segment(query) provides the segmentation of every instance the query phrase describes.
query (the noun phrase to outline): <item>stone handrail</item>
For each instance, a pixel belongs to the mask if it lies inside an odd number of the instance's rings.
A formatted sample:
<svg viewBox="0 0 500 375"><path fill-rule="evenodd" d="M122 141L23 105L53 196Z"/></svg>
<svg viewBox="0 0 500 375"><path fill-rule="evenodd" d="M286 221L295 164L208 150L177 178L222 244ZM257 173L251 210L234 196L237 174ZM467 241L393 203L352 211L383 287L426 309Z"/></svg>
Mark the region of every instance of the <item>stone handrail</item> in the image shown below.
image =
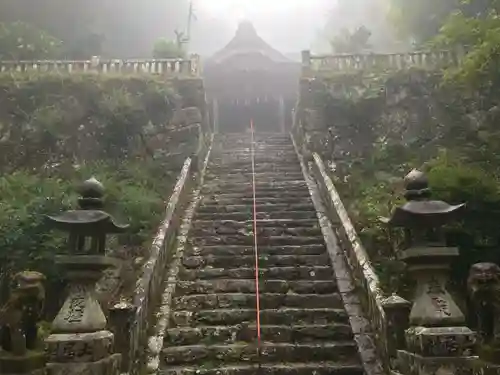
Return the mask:
<svg viewBox="0 0 500 375"><path fill-rule="evenodd" d="M387 69L402 69L413 66L424 68L435 68L453 65L457 64L463 57L464 51L460 50L450 50L446 51L424 51L401 53L390 53L386 54L376 53L343 54L327 55L312 55L310 51L302 51L302 68L304 74L315 72L338 72L354 70L366 70L378 68Z"/></svg>
<svg viewBox="0 0 500 375"><path fill-rule="evenodd" d="M179 230L184 210L187 205L194 181L193 177L197 169L191 158L187 158L180 173L179 177L166 207L166 215L155 236L150 251L149 258L142 267L141 275L137 282L132 303L119 303L110 309L110 324L115 336L115 351L122 353L122 371L131 374L137 374L142 364L147 343L149 325L154 321L153 316L155 309L159 304L161 297L165 271L170 260Z"/></svg>
<svg viewBox="0 0 500 375"><path fill-rule="evenodd" d="M90 60L43 60L21 61L0 61L0 72L24 72L28 71L69 73L78 72L115 73L140 73L170 75L191 75L198 76L200 73L200 63L198 55L193 55L188 59L142 59L120 60L115 59L105 60L95 57Z"/></svg>
<svg viewBox="0 0 500 375"><path fill-rule="evenodd" d="M358 290L357 294L363 305L363 310L370 322L375 338L378 355L387 371L390 367L390 359L389 326L388 317L384 306L385 298L380 286L380 282L367 254L332 181L327 172L323 162L318 154L313 153L312 171L313 175L328 211L327 215L334 226L341 242L346 259Z"/></svg>

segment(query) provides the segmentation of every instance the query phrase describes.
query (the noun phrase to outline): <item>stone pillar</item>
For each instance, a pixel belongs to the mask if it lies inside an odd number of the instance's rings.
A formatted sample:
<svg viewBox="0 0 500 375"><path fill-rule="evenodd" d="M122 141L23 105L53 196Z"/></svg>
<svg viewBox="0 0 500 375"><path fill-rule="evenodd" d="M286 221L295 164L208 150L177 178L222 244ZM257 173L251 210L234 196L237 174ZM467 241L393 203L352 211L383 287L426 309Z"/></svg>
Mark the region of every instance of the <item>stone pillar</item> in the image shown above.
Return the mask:
<svg viewBox="0 0 500 375"><path fill-rule="evenodd" d="M479 339L478 352L481 361L480 365L484 370L484 375L494 374L496 375L500 374L500 268L497 264L488 262L481 262L471 266L468 277L467 284L468 295L471 307L470 312L472 316L474 325L478 332Z"/></svg>
<svg viewBox="0 0 500 375"><path fill-rule="evenodd" d="M33 271L23 271L14 276L14 286L7 301L0 310L1 339L0 360L0 374L25 374L34 375L43 374L46 358L38 334L37 324L42 315L45 298L45 291L43 285L45 278L43 274Z"/></svg>
<svg viewBox="0 0 500 375"><path fill-rule="evenodd" d="M312 70L311 53L309 50L303 50L301 54L302 54L302 73L305 77L306 76L310 74Z"/></svg>
<svg viewBox="0 0 500 375"><path fill-rule="evenodd" d="M282 95L279 98L279 113L280 129L282 133L285 133L286 131L285 118L286 115L285 110L285 103Z"/></svg>
<svg viewBox="0 0 500 375"><path fill-rule="evenodd" d="M132 365L131 360L132 357L131 332L136 314L136 306L126 302L119 302L110 308L108 322L110 328L114 335L114 352L122 354L121 363L121 373L130 373Z"/></svg>
<svg viewBox="0 0 500 375"><path fill-rule="evenodd" d="M69 284L69 292L67 298L52 324L52 334L45 340L48 352L47 375L79 374L112 375L120 375L120 354L114 354L114 336L106 327L107 323L106 318L95 295L95 284L102 275L102 272L113 264L113 260L105 256L106 234L125 231L128 226L117 225L111 216L102 210L104 189L98 181L93 178L84 183L80 189L79 210L67 211L56 217L47 217L54 228L68 232L69 254L58 256L57 261L66 272Z"/></svg>
<svg viewBox="0 0 500 375"><path fill-rule="evenodd" d="M410 311L412 303L395 294L392 295L381 302L385 313L387 325L386 329L387 349L387 355L389 362L391 368L396 368L397 364L397 351L400 350L405 349L405 330L408 328Z"/></svg>
<svg viewBox="0 0 500 375"><path fill-rule="evenodd" d="M421 172L414 170L405 177L405 196L407 203L395 210L391 218L387 220L389 225L403 228L405 233L405 249L400 255L400 259L405 261L416 282L415 294L409 319L410 328L405 331L406 350L398 350L398 370L404 375L472 375L477 357L473 356L476 342L476 334L465 325L465 317L447 289L448 275L451 260L459 255L457 248L446 247L442 227L454 219L463 208L464 204L452 206L442 201L430 200L431 193L426 176Z"/></svg>
<svg viewBox="0 0 500 375"><path fill-rule="evenodd" d="M217 97L212 99L213 113L213 130L214 134L218 134L219 130L219 105Z"/></svg>

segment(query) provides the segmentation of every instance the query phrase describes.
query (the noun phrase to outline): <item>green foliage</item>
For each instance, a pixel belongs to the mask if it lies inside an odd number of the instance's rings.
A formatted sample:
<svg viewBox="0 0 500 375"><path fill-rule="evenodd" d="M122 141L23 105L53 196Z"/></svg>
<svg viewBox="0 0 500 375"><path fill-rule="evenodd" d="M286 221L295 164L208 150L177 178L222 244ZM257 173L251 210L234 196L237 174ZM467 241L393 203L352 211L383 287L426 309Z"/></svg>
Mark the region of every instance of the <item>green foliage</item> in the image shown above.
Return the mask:
<svg viewBox="0 0 500 375"><path fill-rule="evenodd" d="M54 59L58 57L60 53L62 44L61 42L46 32L26 23L18 22L12 23L0 23L0 60L33 60Z"/></svg>
<svg viewBox="0 0 500 375"><path fill-rule="evenodd" d="M449 72L444 81L442 73L411 69L406 71L347 74L327 77L315 84L314 104L325 111L325 117L336 119L328 125L334 146L332 154L326 156L335 162L336 185L375 267L385 290L389 293L395 291L411 299L411 281L398 255L402 247L401 232L388 230L378 218L390 215L395 206L403 202L402 178L413 168L427 170L435 199L441 199L451 203L467 203L464 217L457 223L447 228L448 244L460 247L461 254L453 268L453 281L459 288L465 282L470 264L480 261L500 261L497 249L500 244L500 238L496 224L500 218L500 159L500 138L497 126L500 109L493 107L486 111L474 100L475 96L457 88L457 81L449 82ZM482 80L477 86L483 90Z"/></svg>
<svg viewBox="0 0 500 375"><path fill-rule="evenodd" d="M0 74L0 179L0 273L5 277L21 269L35 269L47 274L50 286L59 279L59 269L54 266L54 255L66 252L66 239L63 234L52 230L44 219L44 215L57 214L64 210L77 208L75 186L94 175L106 187L105 210L113 214L119 222L131 224L127 233L112 237L108 249L128 256L127 260L147 256L151 239L164 215L165 205L179 171L178 165L148 147L150 138L168 133L168 123L177 95L165 80L159 77L76 74L69 75L51 74Z"/></svg>
<svg viewBox="0 0 500 375"><path fill-rule="evenodd" d="M122 223L129 223L131 227L128 234L120 235L120 243L129 246L147 246L151 236L160 222L164 209L165 194L172 179L168 176L159 176L152 173L154 166L151 162L125 162L113 164L99 162L86 165L74 171L70 179L57 176L43 177L34 173L19 171L0 177L0 262L3 272L13 273L23 269L37 269L44 273L52 280L58 275L58 269L54 267L54 256L66 252L65 238L62 233L52 230L45 220L44 215L53 214L76 207L75 187L85 179L94 176L103 183L106 189L105 210L111 213Z"/></svg>
<svg viewBox="0 0 500 375"><path fill-rule="evenodd" d="M180 47L178 43L164 38L160 38L154 45L153 50L153 57L158 59L177 58L185 58L185 51Z"/></svg>
<svg viewBox="0 0 500 375"><path fill-rule="evenodd" d="M40 172L49 171L55 166L80 164L84 161L107 159L118 160L143 156L145 151L144 138L147 127L151 125L160 129L171 116L173 110L174 92L161 78L151 77L80 74L63 75L35 74L31 75L19 74L0 74L0 100L3 104L0 111L0 170L11 171L19 169L36 169Z"/></svg>

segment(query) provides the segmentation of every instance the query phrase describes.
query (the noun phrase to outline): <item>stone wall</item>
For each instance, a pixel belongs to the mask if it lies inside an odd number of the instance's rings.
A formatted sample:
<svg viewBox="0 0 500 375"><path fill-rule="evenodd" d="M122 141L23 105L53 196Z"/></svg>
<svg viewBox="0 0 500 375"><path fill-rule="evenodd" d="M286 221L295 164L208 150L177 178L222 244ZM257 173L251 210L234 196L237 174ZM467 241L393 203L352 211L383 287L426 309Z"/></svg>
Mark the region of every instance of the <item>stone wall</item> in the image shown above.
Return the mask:
<svg viewBox="0 0 500 375"><path fill-rule="evenodd" d="M154 323L154 313L159 304L166 270L171 259L171 254L175 245L182 216L194 188L211 141L211 131L209 127L203 85L201 79L180 80L175 81L175 86L179 91L179 96L173 116L163 130L149 135L146 144L156 158L163 158L168 161L169 169L180 171L177 182L167 203L165 219L157 230L147 257L142 265L132 293L101 295L101 302L109 307L107 310L110 327L115 335L115 350L123 355L122 370L135 375L144 363L144 351L147 346L147 337L150 325ZM116 270L113 279L117 281L116 289L120 288L118 284L124 279L120 273L127 272L126 266ZM100 285L109 283L109 279L104 278L100 281Z"/></svg>
<svg viewBox="0 0 500 375"><path fill-rule="evenodd" d="M429 141L438 136L441 125L455 121L447 108L452 100L452 96L439 87L440 73L412 69L400 72L367 74L362 72L339 74L333 74L327 77L305 77L301 79L299 99L295 109L293 131L301 146L312 152L318 152L325 162L333 162L340 167L343 162L351 163L369 156L377 142L393 142L408 143L424 132Z"/></svg>
<svg viewBox="0 0 500 375"><path fill-rule="evenodd" d="M360 73L350 73L321 77L303 77L300 83L300 94L294 113L293 135L300 151L309 165L310 171L316 182L327 210L327 215L334 228L351 274L356 284L357 293L364 312L370 323L370 330L373 334L378 356L387 372L394 364L397 343L404 328L397 326L394 315L408 307L408 302L397 296L386 298L383 292L376 272L332 180L333 172L336 176L349 175L349 164L368 156L381 135L404 142L412 140L415 131L421 130L418 125L436 115L436 98L432 95L435 84L435 74L412 71L383 76L377 80ZM414 123L407 120L414 117Z"/></svg>

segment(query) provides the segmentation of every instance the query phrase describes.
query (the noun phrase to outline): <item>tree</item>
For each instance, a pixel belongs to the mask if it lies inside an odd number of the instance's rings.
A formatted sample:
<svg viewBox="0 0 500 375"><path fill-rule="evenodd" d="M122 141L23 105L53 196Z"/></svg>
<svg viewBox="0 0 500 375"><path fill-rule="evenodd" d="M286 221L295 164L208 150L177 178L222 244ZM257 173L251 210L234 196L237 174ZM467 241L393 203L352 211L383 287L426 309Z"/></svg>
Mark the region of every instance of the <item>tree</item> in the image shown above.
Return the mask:
<svg viewBox="0 0 500 375"><path fill-rule="evenodd" d="M441 28L448 24L448 20L450 16L459 12L466 17L483 19L486 18L491 11L496 11L500 8L498 0L421 0L417 1L409 0L389 0L389 18L392 22L401 38L412 40L418 47L431 40L440 33Z"/></svg>
<svg viewBox="0 0 500 375"><path fill-rule="evenodd" d="M53 37L46 32L28 24L20 22L12 23L0 23L0 60L23 60L52 59L57 58L61 53L62 42Z"/></svg>
<svg viewBox="0 0 500 375"><path fill-rule="evenodd" d="M407 0L390 0L389 18L392 22L400 38L404 39L408 39L419 45L429 40L437 34L451 12L459 7L461 0L421 0L417 1Z"/></svg>
<svg viewBox="0 0 500 375"><path fill-rule="evenodd" d="M362 26L356 29L355 31L351 32L347 29L342 29L339 35L335 36L330 42L331 46L335 53L360 53L365 51L370 48L369 40L372 34L366 27Z"/></svg>
<svg viewBox="0 0 500 375"><path fill-rule="evenodd" d="M153 50L153 57L157 59L172 58L185 58L185 53L179 45L179 44L173 41L169 40L165 38L160 38L155 44Z"/></svg>

